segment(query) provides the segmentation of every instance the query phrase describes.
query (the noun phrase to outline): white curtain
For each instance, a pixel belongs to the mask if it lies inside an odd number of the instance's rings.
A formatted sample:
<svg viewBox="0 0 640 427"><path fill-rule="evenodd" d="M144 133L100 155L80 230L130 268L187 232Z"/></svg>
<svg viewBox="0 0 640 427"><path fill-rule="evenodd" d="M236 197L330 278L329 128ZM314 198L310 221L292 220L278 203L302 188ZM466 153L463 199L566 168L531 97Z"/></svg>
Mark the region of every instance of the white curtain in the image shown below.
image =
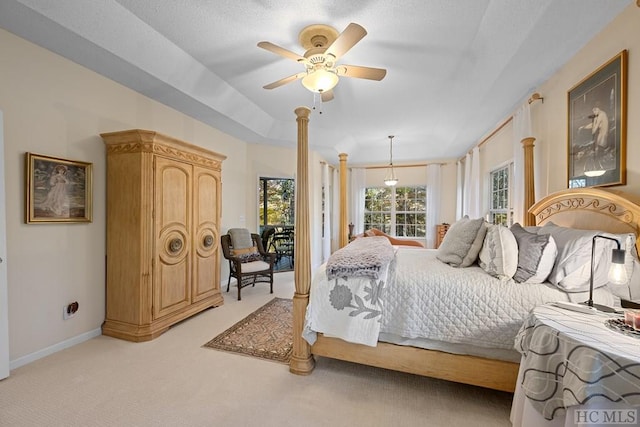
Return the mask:
<svg viewBox="0 0 640 427"><path fill-rule="evenodd" d="M456 180L457 178L456 191L456 220L462 219L463 213L463 199L464 189L463 164L459 159L456 164L457 169L457 173Z"/></svg>
<svg viewBox="0 0 640 427"><path fill-rule="evenodd" d="M362 168L351 168L351 209L350 222L354 224L354 229L353 234L356 235L364 232L364 212L365 198L366 176L366 169Z"/></svg>
<svg viewBox="0 0 640 427"><path fill-rule="evenodd" d="M473 150L473 161L471 171L471 191L470 198L471 200L469 214L470 218L478 218L483 216L482 210L481 189L481 181L480 161L479 148L477 145Z"/></svg>
<svg viewBox="0 0 640 427"><path fill-rule="evenodd" d="M475 146L471 153L467 154L465 162L465 188L463 196L464 200L464 207L463 214L467 215L471 218L478 218L482 216L481 205L481 195L480 190L481 178L479 152L479 147Z"/></svg>
<svg viewBox="0 0 640 427"><path fill-rule="evenodd" d="M434 248L436 239L436 225L438 222L440 217L441 191L441 164L431 164L426 167L427 174L426 195L427 199L426 224L426 248Z"/></svg>
<svg viewBox="0 0 640 427"><path fill-rule="evenodd" d="M462 215L468 215L470 207L471 179L472 153L468 152L466 156L464 166L464 177L463 204Z"/></svg>
<svg viewBox="0 0 640 427"><path fill-rule="evenodd" d="M339 234L340 212L340 183L339 170L335 168L331 169L332 191L332 218L331 225L332 223L331 236L331 244L332 252L338 249L339 243Z"/></svg>
<svg viewBox="0 0 640 427"><path fill-rule="evenodd" d="M322 169L322 181L324 194L323 195L324 204L323 215L324 221L323 228L322 251L322 261L323 263L327 261L331 253L331 236L332 212L331 193L332 195L331 186L332 182L329 178L329 165L324 162Z"/></svg>
<svg viewBox="0 0 640 427"><path fill-rule="evenodd" d="M530 107L529 103L525 102L513 115L513 147L514 169L513 183L514 189L512 193L512 201L514 213L513 222L522 223L525 214L524 209L524 150L521 142L524 138L532 136L531 126Z"/></svg>

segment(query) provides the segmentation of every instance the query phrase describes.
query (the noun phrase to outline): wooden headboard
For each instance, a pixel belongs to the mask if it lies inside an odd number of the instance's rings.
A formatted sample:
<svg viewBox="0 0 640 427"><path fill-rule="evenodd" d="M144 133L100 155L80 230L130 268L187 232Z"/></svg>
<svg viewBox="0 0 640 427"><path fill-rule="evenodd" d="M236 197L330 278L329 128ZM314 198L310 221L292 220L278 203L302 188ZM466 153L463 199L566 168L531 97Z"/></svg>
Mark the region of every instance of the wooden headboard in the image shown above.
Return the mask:
<svg viewBox="0 0 640 427"><path fill-rule="evenodd" d="M600 230L618 234L627 233L634 233L636 237L636 248L640 248L640 196L634 195L620 191L593 188L581 188L560 191L552 194L535 203L528 211L535 216L536 225L543 225L547 222L552 222L557 225L581 229Z"/></svg>

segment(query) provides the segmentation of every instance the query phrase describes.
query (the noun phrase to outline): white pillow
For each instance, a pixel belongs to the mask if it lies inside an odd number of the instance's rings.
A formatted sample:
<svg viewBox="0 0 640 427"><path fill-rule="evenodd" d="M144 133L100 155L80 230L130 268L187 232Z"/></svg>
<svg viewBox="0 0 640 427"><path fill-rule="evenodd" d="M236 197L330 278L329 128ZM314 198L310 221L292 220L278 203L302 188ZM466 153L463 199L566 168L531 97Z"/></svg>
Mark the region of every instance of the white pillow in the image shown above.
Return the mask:
<svg viewBox="0 0 640 427"><path fill-rule="evenodd" d="M483 218L473 219L465 217L452 224L445 236L442 243L438 249L437 258L441 261L455 267L468 267L476 261L481 248L487 228Z"/></svg>
<svg viewBox="0 0 640 427"><path fill-rule="evenodd" d="M489 224L487 230L482 247L479 254L479 265L489 274L500 279L507 278L512 278L517 269L518 263L518 247L516 239L513 234L507 227L500 225Z"/></svg>
<svg viewBox="0 0 640 427"><path fill-rule="evenodd" d="M633 259L635 251L633 237L628 238L628 234L616 235L596 230L585 230L562 227L547 222L538 232L542 234L551 234L558 245L558 253L555 266L549 277L549 281L567 292L580 292L589 290L591 273L591 262L593 238L596 234L616 238L621 244L621 249L627 249L627 256L625 263L628 272L633 271ZM597 239L594 256L594 289L607 285L609 268L611 264L611 250L617 247L614 241L606 239Z"/></svg>

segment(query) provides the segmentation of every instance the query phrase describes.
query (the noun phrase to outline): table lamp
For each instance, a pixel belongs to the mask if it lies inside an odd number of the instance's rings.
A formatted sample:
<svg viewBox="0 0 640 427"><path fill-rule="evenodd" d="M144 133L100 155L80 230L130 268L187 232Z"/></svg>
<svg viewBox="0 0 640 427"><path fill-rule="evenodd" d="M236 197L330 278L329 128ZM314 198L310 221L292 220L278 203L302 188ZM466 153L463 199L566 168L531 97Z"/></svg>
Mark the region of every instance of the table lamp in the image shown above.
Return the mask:
<svg viewBox="0 0 640 427"><path fill-rule="evenodd" d="M596 240L599 238L610 240L615 242L618 248L612 250L612 262L609 270L608 277L610 283L620 285L628 282L625 266L625 250L621 249L620 242L614 238L602 235L595 235L592 240L591 269L589 287L589 299L585 302L581 303L583 304L604 312L617 312L614 308L598 304L594 304L593 300L593 296L595 268L595 256Z"/></svg>

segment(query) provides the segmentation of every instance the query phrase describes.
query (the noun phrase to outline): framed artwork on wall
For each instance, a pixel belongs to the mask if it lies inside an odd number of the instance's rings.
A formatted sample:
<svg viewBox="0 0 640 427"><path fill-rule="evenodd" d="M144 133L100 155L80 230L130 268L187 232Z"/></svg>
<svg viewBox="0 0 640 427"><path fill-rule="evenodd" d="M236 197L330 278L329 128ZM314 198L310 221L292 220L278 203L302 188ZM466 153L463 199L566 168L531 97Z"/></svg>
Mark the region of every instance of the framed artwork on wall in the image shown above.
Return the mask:
<svg viewBox="0 0 640 427"><path fill-rule="evenodd" d="M568 188L626 185L626 143L627 51L624 50L588 76L568 91Z"/></svg>
<svg viewBox="0 0 640 427"><path fill-rule="evenodd" d="M64 159L30 153L26 153L26 223L92 222L92 163Z"/></svg>

